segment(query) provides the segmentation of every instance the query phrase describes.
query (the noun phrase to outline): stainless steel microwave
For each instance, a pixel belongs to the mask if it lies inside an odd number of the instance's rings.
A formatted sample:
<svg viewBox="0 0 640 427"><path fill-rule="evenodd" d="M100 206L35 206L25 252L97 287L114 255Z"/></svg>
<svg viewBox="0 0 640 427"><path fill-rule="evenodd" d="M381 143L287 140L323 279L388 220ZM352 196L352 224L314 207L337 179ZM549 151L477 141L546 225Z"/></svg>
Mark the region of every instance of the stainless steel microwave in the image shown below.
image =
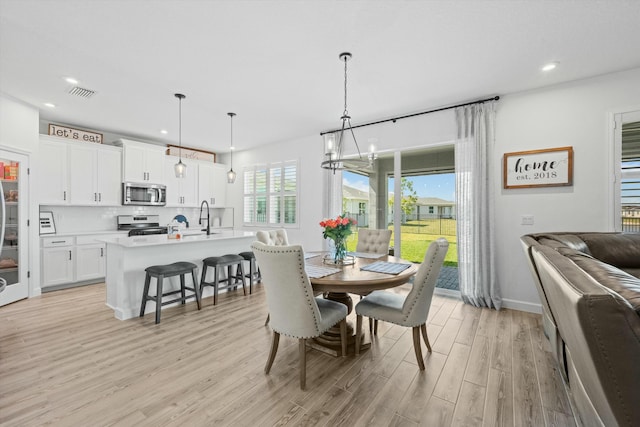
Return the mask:
<svg viewBox="0 0 640 427"><path fill-rule="evenodd" d="M122 205L143 205L162 206L166 205L166 186L159 184L146 184L125 182L123 183L122 200Z"/></svg>

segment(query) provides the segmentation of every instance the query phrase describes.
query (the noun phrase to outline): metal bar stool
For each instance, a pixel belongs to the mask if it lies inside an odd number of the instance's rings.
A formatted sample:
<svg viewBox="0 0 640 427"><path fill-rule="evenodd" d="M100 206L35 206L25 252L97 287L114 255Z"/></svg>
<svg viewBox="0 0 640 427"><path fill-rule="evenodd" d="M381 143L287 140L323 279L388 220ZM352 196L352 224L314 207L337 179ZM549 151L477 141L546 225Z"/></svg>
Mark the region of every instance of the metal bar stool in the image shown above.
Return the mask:
<svg viewBox="0 0 640 427"><path fill-rule="evenodd" d="M252 287L253 283L261 283L261 275L259 267L257 266L254 253L250 251L238 253L244 260L249 262L249 273L244 276L249 279L249 294L252 294Z"/></svg>
<svg viewBox="0 0 640 427"><path fill-rule="evenodd" d="M243 268L242 264L244 259L239 255L229 254L224 256L210 257L203 259L203 267L200 284L200 293L202 293L204 286L212 286L214 289L214 305L217 305L218 291L232 288L236 289L240 281L242 285L244 294L246 297L246 292ZM205 282L208 267L214 267L213 282ZM226 278L220 278L220 272L224 270L226 266ZM234 265L237 271L232 275L232 269ZM220 285L226 282L225 286Z"/></svg>
<svg viewBox="0 0 640 427"><path fill-rule="evenodd" d="M161 309L162 306L179 301L184 305L186 300L195 296L197 302L198 310L201 310L200 295L200 291L197 285L197 266L189 262L178 262L168 265L158 265L145 268L146 274L140 313L140 317L144 317L147 300L153 300L156 304L156 309L155 324L160 323ZM164 278L172 277L179 275L181 288L167 293L163 293L163 282ZM149 296L150 279L155 276L157 288L155 296ZM185 286L185 275L191 273L193 282L193 288ZM163 297L169 296L180 292L180 297L167 301L162 301ZM192 291L192 294L186 296L186 290Z"/></svg>

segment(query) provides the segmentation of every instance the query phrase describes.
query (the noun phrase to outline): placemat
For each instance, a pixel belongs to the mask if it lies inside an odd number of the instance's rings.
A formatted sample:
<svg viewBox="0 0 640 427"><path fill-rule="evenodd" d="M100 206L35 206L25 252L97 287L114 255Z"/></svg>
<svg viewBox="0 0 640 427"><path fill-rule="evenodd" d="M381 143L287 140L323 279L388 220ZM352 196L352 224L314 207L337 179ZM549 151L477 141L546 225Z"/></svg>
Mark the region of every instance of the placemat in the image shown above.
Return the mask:
<svg viewBox="0 0 640 427"><path fill-rule="evenodd" d="M411 266L411 264L401 263L397 263L382 261L378 261L361 268L361 270L382 273L391 274L396 275L400 273Z"/></svg>
<svg viewBox="0 0 640 427"><path fill-rule="evenodd" d="M321 266L306 264L305 268L308 278L318 278L330 275L342 271L338 268L331 267Z"/></svg>
<svg viewBox="0 0 640 427"><path fill-rule="evenodd" d="M348 252L349 255L352 255L359 258L376 259L386 255L387 254L381 253L383 254L379 254L364 252Z"/></svg>

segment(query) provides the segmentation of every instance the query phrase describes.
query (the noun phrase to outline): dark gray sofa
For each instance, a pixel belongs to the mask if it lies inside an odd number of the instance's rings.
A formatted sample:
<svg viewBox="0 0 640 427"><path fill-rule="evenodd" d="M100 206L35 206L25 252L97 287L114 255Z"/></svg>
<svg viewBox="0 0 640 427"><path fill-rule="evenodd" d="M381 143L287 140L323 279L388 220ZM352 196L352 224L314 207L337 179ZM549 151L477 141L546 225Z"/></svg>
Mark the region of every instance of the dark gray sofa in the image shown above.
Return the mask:
<svg viewBox="0 0 640 427"><path fill-rule="evenodd" d="M549 338L556 359L569 385L580 421L585 425L626 426L640 426L640 235L617 233L544 233L524 235L521 239L542 302L545 333Z"/></svg>

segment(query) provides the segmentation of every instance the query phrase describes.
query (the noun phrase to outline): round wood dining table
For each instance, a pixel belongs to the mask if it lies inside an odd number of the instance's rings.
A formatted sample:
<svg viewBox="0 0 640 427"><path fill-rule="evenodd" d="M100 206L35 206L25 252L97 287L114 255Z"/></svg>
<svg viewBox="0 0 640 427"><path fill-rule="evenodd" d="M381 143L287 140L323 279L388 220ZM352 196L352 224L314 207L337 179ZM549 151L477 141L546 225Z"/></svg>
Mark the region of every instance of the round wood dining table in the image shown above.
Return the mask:
<svg viewBox="0 0 640 427"><path fill-rule="evenodd" d="M326 298L345 304L348 308L348 314L353 310L353 301L349 294L366 295L373 291L392 288L408 282L418 269L417 265L397 257L382 254L379 258L372 258L354 257L354 264L348 265L324 264L324 253L306 259L306 264L320 266L339 268L339 272L322 277L309 279L315 292L322 292ZM315 348L335 356L341 356L340 333L337 326L309 343ZM383 273L361 270L362 267L378 261L409 264L410 266L398 274ZM348 321L347 330L348 338L347 353L353 353L355 346L355 332L352 324ZM365 341L361 347L361 351L369 348L370 343Z"/></svg>

